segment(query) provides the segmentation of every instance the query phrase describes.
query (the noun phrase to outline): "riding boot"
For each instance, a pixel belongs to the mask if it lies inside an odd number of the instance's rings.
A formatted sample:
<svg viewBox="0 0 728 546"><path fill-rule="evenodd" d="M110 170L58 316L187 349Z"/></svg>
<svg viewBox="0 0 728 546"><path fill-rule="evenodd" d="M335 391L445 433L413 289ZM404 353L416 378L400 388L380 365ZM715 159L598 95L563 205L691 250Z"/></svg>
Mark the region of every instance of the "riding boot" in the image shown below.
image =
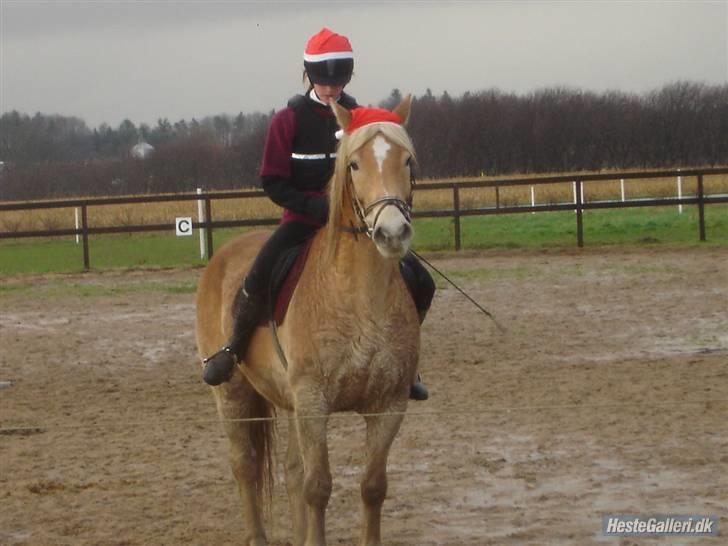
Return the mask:
<svg viewBox="0 0 728 546"><path fill-rule="evenodd" d="M209 385L216 386L229 380L236 366L244 357L252 334L260 321L264 306L263 298L254 294L250 296L242 285L236 296L233 309L234 311L233 334L228 344L222 347L218 352L204 360L203 379Z"/></svg>
<svg viewBox="0 0 728 546"><path fill-rule="evenodd" d="M416 401L423 401L429 399L429 394L428 390L424 384L422 383L420 374L418 373L416 381L411 385L410 389L409 398ZM427 313L427 309L418 312L420 323L421 325Z"/></svg>

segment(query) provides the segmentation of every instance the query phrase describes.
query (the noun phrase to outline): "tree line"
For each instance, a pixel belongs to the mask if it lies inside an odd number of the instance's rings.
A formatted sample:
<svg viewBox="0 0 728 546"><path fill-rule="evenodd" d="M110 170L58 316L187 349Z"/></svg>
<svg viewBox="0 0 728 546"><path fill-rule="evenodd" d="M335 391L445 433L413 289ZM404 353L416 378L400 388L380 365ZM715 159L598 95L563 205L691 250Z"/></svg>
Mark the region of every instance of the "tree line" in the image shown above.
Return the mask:
<svg viewBox="0 0 728 546"><path fill-rule="evenodd" d="M521 95L493 89L452 97L446 92L436 97L430 90L414 99L409 130L417 150L420 177L447 177L643 168L728 164L728 86L679 81L642 95L613 91L598 93L558 87ZM0 117L0 200L191 191L196 188L223 189L256 186L265 133L272 112L214 116L192 121L159 119L155 127L124 120L116 129L105 124L91 130L80 118L36 113L33 117L12 110ZM144 161L130 156L131 148L142 140L155 147L154 153ZM392 107L402 96L396 88L379 106Z"/></svg>

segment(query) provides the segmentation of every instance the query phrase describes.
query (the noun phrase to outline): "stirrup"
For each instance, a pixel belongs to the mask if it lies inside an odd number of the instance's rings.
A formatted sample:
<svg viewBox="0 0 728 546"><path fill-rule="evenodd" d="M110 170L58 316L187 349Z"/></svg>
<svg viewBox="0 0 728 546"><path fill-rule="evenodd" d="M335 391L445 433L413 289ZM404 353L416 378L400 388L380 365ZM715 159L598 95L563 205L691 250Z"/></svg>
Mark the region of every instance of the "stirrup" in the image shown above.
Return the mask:
<svg viewBox="0 0 728 546"><path fill-rule="evenodd" d="M203 369L203 379L208 385L215 386L219 385L224 382L228 381L232 375L235 368L238 364L238 360L237 356L230 346L223 346L219 351L207 358L203 359L204 368Z"/></svg>

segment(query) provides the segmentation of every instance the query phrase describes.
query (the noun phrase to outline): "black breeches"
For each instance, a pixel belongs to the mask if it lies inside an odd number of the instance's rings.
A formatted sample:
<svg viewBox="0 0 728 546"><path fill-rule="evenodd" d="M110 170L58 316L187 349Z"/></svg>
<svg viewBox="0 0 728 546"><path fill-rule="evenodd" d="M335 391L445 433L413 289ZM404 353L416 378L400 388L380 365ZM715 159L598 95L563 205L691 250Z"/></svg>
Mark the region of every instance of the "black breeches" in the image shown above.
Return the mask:
<svg viewBox="0 0 728 546"><path fill-rule="evenodd" d="M400 270L404 279L413 298L418 312L421 316L429 310L435 291L435 283L428 271L412 253L408 252L406 256L400 261Z"/></svg>
<svg viewBox="0 0 728 546"><path fill-rule="evenodd" d="M261 249L245 279L245 289L248 293L267 297L273 269L278 259L283 252L300 244L314 235L320 227L296 221L292 221L281 224L275 231Z"/></svg>

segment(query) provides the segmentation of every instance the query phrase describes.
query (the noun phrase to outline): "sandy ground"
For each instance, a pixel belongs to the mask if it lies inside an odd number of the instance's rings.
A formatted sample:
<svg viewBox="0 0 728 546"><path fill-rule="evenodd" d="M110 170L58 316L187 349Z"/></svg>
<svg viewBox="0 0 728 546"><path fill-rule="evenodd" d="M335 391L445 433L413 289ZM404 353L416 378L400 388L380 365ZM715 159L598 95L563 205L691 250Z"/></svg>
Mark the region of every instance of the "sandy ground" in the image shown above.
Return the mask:
<svg viewBox="0 0 728 546"><path fill-rule="evenodd" d="M728 249L650 250L601 249L436 256L433 263L451 273L509 329L504 335L451 288L440 289L424 329L421 367L432 400L412 405L390 457L390 486L382 528L387 545L551 545L724 544L728 521ZM242 526L236 488L226 460L226 444L208 387L200 382L193 331L194 297L190 291L201 271L189 270L30 277L0 279L0 545L92 545L238 544ZM344 414L332 420L330 433L334 490L328 510L329 545L355 545L359 531L358 477L364 429L359 418ZM606 513L687 513L719 515L722 538L606 538L601 535L601 516ZM275 546L287 545L290 534L280 458L268 537ZM277 452L284 452L287 425L281 420Z"/></svg>

